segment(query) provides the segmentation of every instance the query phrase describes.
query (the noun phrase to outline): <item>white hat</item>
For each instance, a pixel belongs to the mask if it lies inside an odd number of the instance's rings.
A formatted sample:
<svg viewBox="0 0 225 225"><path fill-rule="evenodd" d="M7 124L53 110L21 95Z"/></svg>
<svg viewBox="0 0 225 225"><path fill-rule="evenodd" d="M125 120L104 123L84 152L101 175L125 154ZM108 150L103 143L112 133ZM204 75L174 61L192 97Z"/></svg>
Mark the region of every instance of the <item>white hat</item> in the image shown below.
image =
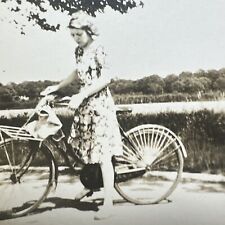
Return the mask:
<svg viewBox="0 0 225 225"><path fill-rule="evenodd" d="M51 107L47 105L42 107L38 110L37 114L41 116L49 116L51 109Z"/></svg>
<svg viewBox="0 0 225 225"><path fill-rule="evenodd" d="M72 17L69 23L68 28L72 28L83 29L89 34L92 36L94 35L97 36L99 35L97 27L94 25L93 20L94 18L84 12L80 10L78 11L72 15Z"/></svg>

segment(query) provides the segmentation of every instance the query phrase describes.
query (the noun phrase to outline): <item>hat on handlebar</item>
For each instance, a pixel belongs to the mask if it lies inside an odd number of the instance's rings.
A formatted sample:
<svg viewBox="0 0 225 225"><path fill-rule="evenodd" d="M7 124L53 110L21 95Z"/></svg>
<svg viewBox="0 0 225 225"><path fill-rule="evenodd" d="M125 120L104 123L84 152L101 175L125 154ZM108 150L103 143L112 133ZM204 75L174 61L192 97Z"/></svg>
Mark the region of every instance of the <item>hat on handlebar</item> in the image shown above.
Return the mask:
<svg viewBox="0 0 225 225"><path fill-rule="evenodd" d="M45 117L49 116L50 112L50 110L51 110L49 106L44 106L40 109L39 110L37 113L39 116L47 116Z"/></svg>
<svg viewBox="0 0 225 225"><path fill-rule="evenodd" d="M47 116L45 117L49 116L48 112L44 111L46 110L42 110L38 112L38 115L41 116Z"/></svg>

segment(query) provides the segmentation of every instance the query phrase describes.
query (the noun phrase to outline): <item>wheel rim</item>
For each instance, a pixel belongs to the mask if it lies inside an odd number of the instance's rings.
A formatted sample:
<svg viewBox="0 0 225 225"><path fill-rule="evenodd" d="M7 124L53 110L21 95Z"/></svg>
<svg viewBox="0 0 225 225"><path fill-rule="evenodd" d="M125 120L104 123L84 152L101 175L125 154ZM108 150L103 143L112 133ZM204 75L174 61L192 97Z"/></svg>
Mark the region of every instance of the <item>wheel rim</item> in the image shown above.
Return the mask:
<svg viewBox="0 0 225 225"><path fill-rule="evenodd" d="M0 146L0 191L1 195L0 208L0 219L4 219L8 217L12 217L21 216L26 214L30 212L37 207L44 199L47 195L51 188L53 179L54 172L54 166L51 159L48 155L48 152L41 148L35 154L34 148L38 148L38 143L32 144L28 141L11 140L1 145ZM35 155L35 157L31 158Z"/></svg>
<svg viewBox="0 0 225 225"><path fill-rule="evenodd" d="M124 139L123 143L124 147L123 156L116 157L116 164L115 168L116 172L116 179L115 188L122 197L131 202L138 204L153 204L167 198L175 189L180 180L183 168L182 143L176 135L168 129L162 126L156 125L143 125L132 129L126 133L129 139L129 140Z"/></svg>

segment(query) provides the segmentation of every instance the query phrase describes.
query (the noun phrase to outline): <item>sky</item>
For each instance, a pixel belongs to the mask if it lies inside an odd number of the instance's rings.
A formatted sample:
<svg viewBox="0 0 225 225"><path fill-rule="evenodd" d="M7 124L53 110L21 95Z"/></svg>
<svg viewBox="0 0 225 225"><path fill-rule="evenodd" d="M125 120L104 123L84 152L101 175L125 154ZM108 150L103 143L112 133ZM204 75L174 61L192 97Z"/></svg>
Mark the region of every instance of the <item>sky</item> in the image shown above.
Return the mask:
<svg viewBox="0 0 225 225"><path fill-rule="evenodd" d="M116 78L129 79L135 80L147 76L155 74L164 77L170 74L178 74L184 71L196 72L200 69L208 70L213 69L220 69L225 67L225 0L144 0L145 5L144 8L137 8L132 10L127 14L121 14L108 8L105 13L97 16L96 23L99 28L101 34L98 41L105 47L107 53L108 69L108 73ZM66 27L70 19L66 14L50 14L50 20L60 22L62 29L58 32L49 32L41 30L38 26L34 26L28 25L26 29L26 35L21 35L18 28L17 30L14 24L10 24L5 20L0 22L0 83L14 82L18 83L29 80L61 80L70 74L74 68L74 54L75 44L70 36L69 31ZM0 17L9 18L13 18L14 14L6 10L4 4L0 2Z"/></svg>

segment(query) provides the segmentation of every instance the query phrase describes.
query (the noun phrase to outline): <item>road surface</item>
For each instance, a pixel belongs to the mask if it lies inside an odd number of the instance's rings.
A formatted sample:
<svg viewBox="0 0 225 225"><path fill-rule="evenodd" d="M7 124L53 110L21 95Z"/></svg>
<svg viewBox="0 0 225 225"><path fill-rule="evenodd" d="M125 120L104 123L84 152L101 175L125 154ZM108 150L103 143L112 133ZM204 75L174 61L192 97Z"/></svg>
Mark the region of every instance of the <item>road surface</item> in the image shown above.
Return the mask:
<svg viewBox="0 0 225 225"><path fill-rule="evenodd" d="M100 202L103 194L102 192L97 192L91 197L83 199L81 203L76 203L73 198L81 186L72 182L65 182L65 180L61 179L59 184L57 190L48 197L48 202L41 205L40 209L36 210L33 214L19 218L0 221L0 225L79 225L145 225L225 225L225 176L207 176L200 174L184 174L184 178L182 182L175 191L169 198L171 201L166 201L153 205L143 205L145 206L135 205L122 201L118 195L115 199L113 216L107 219L98 221L93 220L95 212L98 208L97 202L98 204Z"/></svg>

